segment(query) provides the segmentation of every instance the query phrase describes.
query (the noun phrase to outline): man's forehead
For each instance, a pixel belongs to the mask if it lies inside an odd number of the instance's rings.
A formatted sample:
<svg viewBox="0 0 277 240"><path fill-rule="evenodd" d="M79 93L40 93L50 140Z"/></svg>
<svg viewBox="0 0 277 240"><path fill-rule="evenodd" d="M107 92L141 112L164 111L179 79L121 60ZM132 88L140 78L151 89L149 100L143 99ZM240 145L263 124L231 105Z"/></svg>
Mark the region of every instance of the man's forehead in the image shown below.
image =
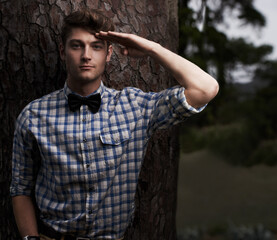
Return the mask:
<svg viewBox="0 0 277 240"><path fill-rule="evenodd" d="M104 44L106 44L106 41L102 40L103 39L96 38L96 36L92 33L85 29L81 28L72 28L72 29L67 39L68 41L69 42L74 41L91 42L96 42Z"/></svg>

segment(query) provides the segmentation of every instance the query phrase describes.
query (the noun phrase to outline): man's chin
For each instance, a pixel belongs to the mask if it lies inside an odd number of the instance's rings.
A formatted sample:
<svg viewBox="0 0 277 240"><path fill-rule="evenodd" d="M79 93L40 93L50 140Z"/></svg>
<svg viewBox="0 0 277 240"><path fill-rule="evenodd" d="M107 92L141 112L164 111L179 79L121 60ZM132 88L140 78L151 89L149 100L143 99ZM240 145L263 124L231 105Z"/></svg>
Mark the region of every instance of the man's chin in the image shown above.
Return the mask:
<svg viewBox="0 0 277 240"><path fill-rule="evenodd" d="M78 79L79 82L82 83L91 83L101 81L101 77L97 77L97 78L89 76L80 76Z"/></svg>

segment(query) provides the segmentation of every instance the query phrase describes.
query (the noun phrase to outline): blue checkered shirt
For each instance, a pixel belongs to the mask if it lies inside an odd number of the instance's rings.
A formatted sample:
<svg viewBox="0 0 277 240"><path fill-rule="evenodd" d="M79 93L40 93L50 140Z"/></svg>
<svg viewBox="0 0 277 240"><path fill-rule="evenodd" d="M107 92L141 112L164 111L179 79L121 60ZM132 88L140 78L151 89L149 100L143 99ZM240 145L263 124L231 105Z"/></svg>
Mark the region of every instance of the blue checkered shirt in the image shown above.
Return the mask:
<svg viewBox="0 0 277 240"><path fill-rule="evenodd" d="M86 105L81 106L80 111L73 112L69 110L67 98L68 94L73 92L66 85L61 89L28 104L18 117L15 130L13 150L13 171L11 187L11 195L30 195L34 186L37 204L40 210L40 217L43 222L60 232L69 232L90 237L116 239L122 237L132 217L134 210L134 198L139 174L149 138L155 130L167 128L182 121L191 115L200 111L189 106L184 95L184 88L179 86L156 93L146 93L138 89L129 87L119 91L105 87L102 83L96 92L101 94L102 102L98 113L92 114ZM40 158L33 158L34 147L39 150Z"/></svg>

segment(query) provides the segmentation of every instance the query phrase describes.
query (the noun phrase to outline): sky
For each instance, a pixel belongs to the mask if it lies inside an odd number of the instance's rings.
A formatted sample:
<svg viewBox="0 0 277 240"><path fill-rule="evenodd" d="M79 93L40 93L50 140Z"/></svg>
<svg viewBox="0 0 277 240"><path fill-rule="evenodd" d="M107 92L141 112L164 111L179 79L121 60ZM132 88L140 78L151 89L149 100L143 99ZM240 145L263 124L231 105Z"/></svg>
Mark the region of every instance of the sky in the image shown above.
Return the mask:
<svg viewBox="0 0 277 240"><path fill-rule="evenodd" d="M274 59L277 59L277 33L276 29L277 13L277 1L275 0L256 0L255 2L255 6L259 9L266 18L267 22L266 28L262 30L263 35L262 33L261 39L263 43L264 42L269 43L269 44L274 46L274 53L273 55Z"/></svg>
<svg viewBox="0 0 277 240"><path fill-rule="evenodd" d="M277 34L276 27L277 15L277 0L254 0L254 4L257 9L263 14L266 19L266 26L260 29L256 29L250 26L244 27L237 21L231 21L230 28L227 32L227 36L228 35L236 37L240 36L243 37L256 45L268 44L273 46L273 52L268 57L269 59L276 60L277 58ZM247 83L251 82L255 72L255 68L249 67L250 68L242 67L244 68L239 68L235 71L232 74L234 81L238 83Z"/></svg>
<svg viewBox="0 0 277 240"><path fill-rule="evenodd" d="M277 59L277 30L276 26L277 16L277 1L275 0L254 0L254 4L257 9L265 16L266 20L266 26L263 28L259 30L257 29L253 29L253 27L242 27L238 24L234 24L231 28L230 34L232 34L235 36L242 36L252 41L256 44L268 44L273 46L274 47L274 51L270 58Z"/></svg>

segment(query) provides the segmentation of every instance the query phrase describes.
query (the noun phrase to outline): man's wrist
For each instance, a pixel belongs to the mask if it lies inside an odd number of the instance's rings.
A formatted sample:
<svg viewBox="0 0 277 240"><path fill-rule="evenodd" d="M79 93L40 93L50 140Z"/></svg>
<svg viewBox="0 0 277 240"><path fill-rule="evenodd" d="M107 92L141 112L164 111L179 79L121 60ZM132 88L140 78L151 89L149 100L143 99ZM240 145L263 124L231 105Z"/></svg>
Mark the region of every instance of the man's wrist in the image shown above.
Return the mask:
<svg viewBox="0 0 277 240"><path fill-rule="evenodd" d="M24 236L23 239L24 240L40 240L40 237L38 236L32 236L26 235L28 236Z"/></svg>

